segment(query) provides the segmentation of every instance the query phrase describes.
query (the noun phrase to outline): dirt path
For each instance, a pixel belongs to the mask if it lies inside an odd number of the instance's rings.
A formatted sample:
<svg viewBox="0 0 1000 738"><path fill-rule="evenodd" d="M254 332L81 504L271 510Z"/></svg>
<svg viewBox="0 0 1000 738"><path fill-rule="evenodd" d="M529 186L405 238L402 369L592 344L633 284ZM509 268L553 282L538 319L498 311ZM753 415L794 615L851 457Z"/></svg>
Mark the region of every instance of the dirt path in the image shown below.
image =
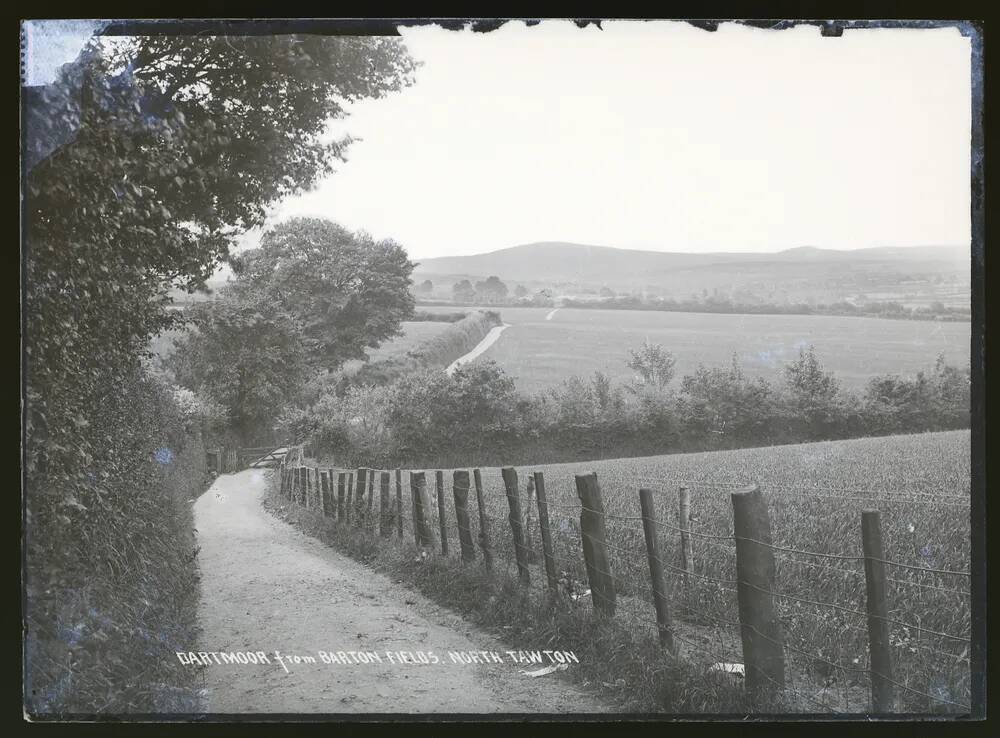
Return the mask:
<svg viewBox="0 0 1000 738"><path fill-rule="evenodd" d="M506 655L506 646L418 594L357 563L264 511L261 504L270 472L251 470L223 476L194 504L202 579L200 652L264 652L272 663L215 665L206 668L207 712L217 713L519 713L609 712L609 707L580 692L557 674L530 679L520 671L539 667L514 665ZM322 663L317 652L370 651L381 655L382 663L340 665ZM504 664L456 665L447 660L448 651L496 651L506 659ZM432 652L443 660L438 664L391 664L386 657L386 651ZM286 664L288 671L274 659L274 653L314 657L317 663Z"/></svg>
<svg viewBox="0 0 1000 738"><path fill-rule="evenodd" d="M450 375L461 365L472 361L491 347L499 338L502 332L507 328L511 327L510 324L504 323L503 325L492 328L480 342L470 351L450 364L445 370L446 374Z"/></svg>

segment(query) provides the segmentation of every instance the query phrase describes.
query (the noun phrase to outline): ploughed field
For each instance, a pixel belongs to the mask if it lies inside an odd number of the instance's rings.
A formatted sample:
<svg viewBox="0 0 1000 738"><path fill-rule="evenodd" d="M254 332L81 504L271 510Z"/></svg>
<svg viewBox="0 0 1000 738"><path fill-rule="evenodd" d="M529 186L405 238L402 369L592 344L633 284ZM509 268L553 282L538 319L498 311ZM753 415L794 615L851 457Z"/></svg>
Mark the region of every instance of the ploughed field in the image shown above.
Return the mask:
<svg viewBox="0 0 1000 738"><path fill-rule="evenodd" d="M646 339L662 345L677 357L677 377L692 372L700 362L710 366L728 366L735 351L746 374L780 381L783 364L796 358L799 348L814 344L819 360L849 388L861 388L870 377L883 373L912 374L932 367L937 355L943 352L951 365L967 366L970 343L970 323L914 321L834 316L770 315L736 315L615 310L560 309L547 321L551 308L498 307L503 320L512 326L478 360L492 359L517 380L518 388L530 392L544 390L573 375L588 376L599 370L615 379L626 380L632 375L626 365L629 349L636 348ZM433 310L444 313L452 308L435 306Z"/></svg>
<svg viewBox="0 0 1000 738"><path fill-rule="evenodd" d="M520 502L527 519L532 555L532 586L545 587L536 499L528 499L526 484L529 473L543 471L557 568L583 583L587 581L580 539L580 509L574 481L575 474L595 472L603 493L611 570L618 598L617 614L655 647L655 619L638 495L640 487L653 489L658 515L658 535L677 638L686 660L741 663L731 492L753 482L760 485L768 504L776 569L774 599L785 632L786 682L793 705L808 712L867 710L869 690L865 582L861 537L861 510L879 509L885 550L892 659L899 710L961 712L970 702L970 437L967 430L714 452L518 467ZM508 505L499 469L481 469L492 544L499 569L517 576ZM686 577L681 566L678 490L683 485L690 490L693 563ZM450 556L459 552L450 469L444 472ZM405 535L413 538L409 489L403 489ZM473 541L478 540L480 530L473 488L469 501ZM440 534L436 505L431 505L433 531ZM426 476L433 499L435 481L432 470ZM588 596L578 606L591 606Z"/></svg>

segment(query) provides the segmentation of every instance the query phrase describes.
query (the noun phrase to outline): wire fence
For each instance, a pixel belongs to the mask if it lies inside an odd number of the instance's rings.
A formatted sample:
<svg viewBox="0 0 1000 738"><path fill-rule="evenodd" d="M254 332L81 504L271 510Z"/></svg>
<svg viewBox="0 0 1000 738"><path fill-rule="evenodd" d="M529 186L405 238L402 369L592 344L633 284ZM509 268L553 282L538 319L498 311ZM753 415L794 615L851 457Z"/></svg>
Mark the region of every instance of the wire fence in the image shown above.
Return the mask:
<svg viewBox="0 0 1000 738"><path fill-rule="evenodd" d="M780 487L764 490L767 525L760 534L736 536L731 494L749 488L744 484L623 474L601 485L598 507L583 507L574 472L537 474L547 500L541 504L531 468L509 470L507 480L498 468L470 473L466 499L469 538L476 566L489 554L494 575L509 577L541 592L549 586L548 559L558 594L577 607L600 607L609 597L601 582L609 583L615 619L641 638L659 638L666 629L678 657L721 673L740 672L779 693L788 709L805 712L858 713L886 710L872 695L891 684L894 712L970 712L971 612L968 521L955 510L968 507L968 497L947 493L881 494L876 490L822 486ZM310 490L310 478L290 463L280 467L282 493L337 520L420 545L435 556L463 557L453 471L328 469L328 501ZM859 513L878 508L885 554L864 554ZM768 644L782 654L781 672L754 667L747 643ZM740 556L764 551L770 566L764 586L741 573ZM744 610L754 595L773 603L776 622L764 627ZM868 592L874 564L881 568L886 612L874 615ZM651 490L656 519L643 517L638 490ZM891 674L872 666L873 652L887 650ZM353 518L341 512L338 497L353 499ZM669 613L669 623L657 617L657 592ZM600 519L600 528L587 530L585 518ZM433 540L419 539L420 519ZM545 546L541 520L547 515L548 542ZM389 475L388 495L382 492L383 471ZM654 561L663 581L654 581ZM884 627L888 642L878 639Z"/></svg>

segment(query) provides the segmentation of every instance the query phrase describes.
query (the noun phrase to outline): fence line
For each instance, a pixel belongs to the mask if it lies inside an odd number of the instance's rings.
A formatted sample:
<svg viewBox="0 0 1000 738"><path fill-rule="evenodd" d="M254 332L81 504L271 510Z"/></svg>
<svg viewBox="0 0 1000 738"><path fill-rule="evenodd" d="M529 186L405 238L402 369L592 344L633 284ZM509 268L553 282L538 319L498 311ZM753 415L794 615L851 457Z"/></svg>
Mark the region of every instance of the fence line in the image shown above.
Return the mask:
<svg viewBox="0 0 1000 738"><path fill-rule="evenodd" d="M893 617L900 609L874 617L871 611L785 591L775 585L775 573L785 567L806 567L815 579L835 582L836 598L864 598L865 588L856 586L858 577L869 582L869 565L895 567L919 576L970 577L968 571L912 565L881 554L857 555L808 550L770 542L770 522L760 535L753 528L722 534L694 529L695 516L684 503L689 487L733 492L733 499L749 491L745 484L657 478L651 491L661 500L668 496L664 483L679 482L680 508L667 504L667 516L677 515L678 525L652 513L633 516L620 506L631 497L615 497L612 510L605 509L595 474L577 475L575 504L552 499L555 486L546 492L544 474L507 467L486 482L475 469L475 499L469 473L456 470L449 495L441 470L421 470L421 501L406 493L395 499L385 484L403 470L349 469L323 465L322 472L306 472L299 448L288 450L277 473L285 498L333 520L331 524L378 529L380 538L403 538L404 527L415 534L415 524L441 537L424 551L467 565L492 567L494 559L504 563L494 571L535 592L547 588L581 606L587 598L598 613L659 636L661 646L672 653L679 643L724 662L735 654L735 635L741 640L748 695L755 700L764 695L792 696L832 712L830 705L813 697L801 681L821 679L824 693L836 682L842 691L836 699L894 712L892 687L940 705L969 710L963 701L935 695L890 672L876 670L863 644L874 643L873 624L891 625L951 643L970 644L970 638ZM798 620L781 627L782 610L773 604L775 621L757 621L756 602L761 596L769 602L795 603L863 620L861 626L841 619L806 621L802 624L824 623L827 642L822 647L819 632L795 636ZM903 635L891 643L894 663L919 653L966 664L969 648L957 655ZM882 581L923 593L968 596L970 592L909 579L884 577ZM767 552L772 563L765 580L748 581L740 572L752 551ZM846 487L776 487L776 497L824 498L801 490L857 492ZM935 504L928 500L883 495L830 498L862 501L870 505L906 503ZM720 650L700 645L688 630L708 627L714 631ZM342 511L338 503L340 475L347 475L349 505ZM865 569L821 564L815 559L866 563ZM914 495L942 500L968 498L920 492ZM871 697L867 703L851 691L867 685ZM685 550L683 541L701 541L696 549ZM756 489L766 521L769 507ZM737 577L715 576L728 568ZM375 496L375 479L381 480L380 495ZM851 633L847 645L836 634Z"/></svg>

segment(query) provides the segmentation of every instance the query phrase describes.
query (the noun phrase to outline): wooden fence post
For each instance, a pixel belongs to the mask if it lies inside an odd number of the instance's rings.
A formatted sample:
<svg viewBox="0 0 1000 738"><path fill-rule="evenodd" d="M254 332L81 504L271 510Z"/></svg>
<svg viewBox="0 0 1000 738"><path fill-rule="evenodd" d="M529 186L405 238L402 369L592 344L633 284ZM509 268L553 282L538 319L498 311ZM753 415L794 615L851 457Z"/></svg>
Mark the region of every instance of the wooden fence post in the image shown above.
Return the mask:
<svg viewBox="0 0 1000 738"><path fill-rule="evenodd" d="M453 493L461 552L462 561L467 562L475 560L475 551L471 533L470 520L467 507L468 502L469 482L469 474L467 470L455 470L453 474Z"/></svg>
<svg viewBox="0 0 1000 738"><path fill-rule="evenodd" d="M443 476L443 471L437 470L435 473L436 497L439 521L439 527L441 539L441 551L444 556L448 556L448 537L444 491Z"/></svg>
<svg viewBox="0 0 1000 738"><path fill-rule="evenodd" d="M542 542L544 560L548 586L553 591L557 590L557 575L553 550L549 521L547 500L545 490L543 472L537 471L533 476Z"/></svg>
<svg viewBox="0 0 1000 738"><path fill-rule="evenodd" d="M395 473L396 505L396 515L397 537L402 539L403 535L403 500L402 493L401 470L396 468Z"/></svg>
<svg viewBox="0 0 1000 738"><path fill-rule="evenodd" d="M884 552L880 523L880 513L876 510L864 510L862 514L862 538L866 587L867 623L868 630L872 711L876 713L894 712L893 674L890 650Z"/></svg>
<svg viewBox="0 0 1000 738"><path fill-rule="evenodd" d="M676 648L674 643L667 599L666 590L656 522L656 515L652 489L639 489L645 539L660 643L672 653L676 654Z"/></svg>
<svg viewBox="0 0 1000 738"><path fill-rule="evenodd" d="M533 475L528 474L526 485L526 504L524 508L524 543L526 554L526 558L529 563L536 563L538 558L533 543L532 531L533 515L533 511L535 496L535 485Z"/></svg>
<svg viewBox="0 0 1000 738"><path fill-rule="evenodd" d="M681 541L681 564L685 573L684 578L685 585L689 580L688 574L693 572L693 553L692 538L690 534L690 493L688 487L680 486L678 492L679 505L678 514L678 525L681 529L680 537Z"/></svg>
<svg viewBox="0 0 1000 738"><path fill-rule="evenodd" d="M490 536L489 519L485 509L481 475L479 468L473 470L474 481L476 489L477 502L479 521L479 542L482 552L485 565L488 571L492 571L493 567L493 557L491 549Z"/></svg>
<svg viewBox="0 0 1000 738"><path fill-rule="evenodd" d="M363 524L366 488L368 473L368 469L363 467L357 469L355 480L355 523L359 526Z"/></svg>
<svg viewBox="0 0 1000 738"><path fill-rule="evenodd" d="M426 489L426 480L424 471L410 473L410 481L414 518L415 539L418 546L427 547L433 546L433 533L426 514L429 509L429 499Z"/></svg>
<svg viewBox="0 0 1000 738"><path fill-rule="evenodd" d="M368 524L374 528L373 502L375 490L375 469L369 470L368 489L367 511L368 515Z"/></svg>
<svg viewBox="0 0 1000 738"><path fill-rule="evenodd" d="M775 565L768 509L759 486L755 484L731 494L734 518L734 534L736 546L737 595L745 673L746 691L751 700L773 694L784 687L784 658L783 633L772 595L775 578Z"/></svg>
<svg viewBox="0 0 1000 738"><path fill-rule="evenodd" d="M348 473L347 493L347 497L345 509L346 515L345 520L349 523L351 522L353 511L354 472Z"/></svg>
<svg viewBox="0 0 1000 738"><path fill-rule="evenodd" d="M520 504L517 474L515 469L511 467L504 467L501 471L506 490L509 509L509 521L511 527L520 582L525 585L530 584L530 575L524 542L523 521Z"/></svg>
<svg viewBox="0 0 1000 738"><path fill-rule="evenodd" d="M337 519L338 523L343 521L345 516L345 498L346 474L343 472L338 472L337 485Z"/></svg>
<svg viewBox="0 0 1000 738"><path fill-rule="evenodd" d="M385 537L391 535L392 521L392 512L390 508L390 474L387 470L380 473L380 536Z"/></svg>
<svg viewBox="0 0 1000 738"><path fill-rule="evenodd" d="M574 476L578 495L581 501L581 535L586 567L595 610L609 616L614 615L616 606L616 594L608 556L604 509L597 477L595 473Z"/></svg>
<svg viewBox="0 0 1000 738"><path fill-rule="evenodd" d="M332 515L332 504L330 498L330 470L320 470L319 474L321 501L321 510L324 517L328 517Z"/></svg>

